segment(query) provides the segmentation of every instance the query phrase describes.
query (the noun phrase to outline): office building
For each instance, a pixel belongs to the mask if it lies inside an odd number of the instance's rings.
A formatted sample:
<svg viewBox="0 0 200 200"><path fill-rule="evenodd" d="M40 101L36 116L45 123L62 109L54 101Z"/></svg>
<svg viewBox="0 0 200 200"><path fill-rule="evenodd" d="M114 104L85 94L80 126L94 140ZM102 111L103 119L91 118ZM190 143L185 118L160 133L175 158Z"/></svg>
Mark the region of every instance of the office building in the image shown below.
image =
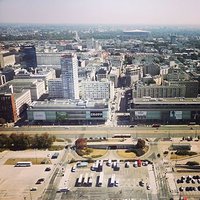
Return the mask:
<svg viewBox="0 0 200 200"><path fill-rule="evenodd" d="M6 119L4 120L7 122L16 122L17 120L17 112L14 98L14 94L8 93L10 94L4 93L0 93L0 118Z"/></svg>
<svg viewBox="0 0 200 200"><path fill-rule="evenodd" d="M37 61L37 65L47 65L56 66L60 66L60 59L63 54L64 53L55 52L57 53L44 53L38 52L36 53Z"/></svg>
<svg viewBox="0 0 200 200"><path fill-rule="evenodd" d="M44 93L45 95L46 90L45 89L45 84L44 80L40 79L15 79L11 81L10 81L6 84L11 85L12 85L14 89L14 91L17 91L25 89L29 89L31 94L31 100L34 101L38 100Z"/></svg>
<svg viewBox="0 0 200 200"><path fill-rule="evenodd" d="M7 84L0 87L0 99L2 103L1 108L0 107L1 111L0 112L2 116L4 116L7 122L15 122L20 115L24 112L31 103L31 94L29 89L23 89L17 90L19 89L14 89L12 85L9 85ZM10 115L7 117L5 117L7 113L8 114ZM4 112L9 111L6 113ZM5 109L4 107L5 105Z"/></svg>
<svg viewBox="0 0 200 200"><path fill-rule="evenodd" d="M114 83L114 87L117 88L118 86L119 77L120 71L118 68L114 67L112 67L112 68L108 75L108 80L112 81Z"/></svg>
<svg viewBox="0 0 200 200"><path fill-rule="evenodd" d="M172 85L162 85L162 86L154 84L148 86L146 85L141 85L139 84L135 87L137 88L133 90L133 97L136 98L142 98L147 96L153 98L166 98L181 97L185 97L186 90L186 86L184 85L180 85L176 84Z"/></svg>
<svg viewBox="0 0 200 200"><path fill-rule="evenodd" d="M30 70L32 68L36 68L37 66L36 51L35 46L33 45L23 45L22 47L21 45L19 52L20 52L21 62L21 63L23 67L24 68L28 70Z"/></svg>
<svg viewBox="0 0 200 200"><path fill-rule="evenodd" d="M74 53L70 53L63 55L61 58L61 76L63 88L63 98L68 99L79 99L79 95L78 76L78 62L77 55Z"/></svg>
<svg viewBox="0 0 200 200"><path fill-rule="evenodd" d="M0 74L0 86L5 84L6 83L6 79L5 75Z"/></svg>
<svg viewBox="0 0 200 200"><path fill-rule="evenodd" d="M15 54L11 52L7 51L3 51L1 52L0 53L0 68L3 68L9 65L14 65L16 61L15 58Z"/></svg>
<svg viewBox="0 0 200 200"><path fill-rule="evenodd" d="M93 100L108 99L112 100L114 97L114 83L110 81L105 81L89 81L85 80L87 81L83 81L79 84L81 84L80 89L80 95L82 99L87 100Z"/></svg>
<svg viewBox="0 0 200 200"><path fill-rule="evenodd" d="M54 99L59 98L63 98L63 90L62 83L62 79L58 78L56 79L52 79L48 81L48 88L49 98L53 98Z"/></svg>
<svg viewBox="0 0 200 200"><path fill-rule="evenodd" d="M35 69L35 73L34 74L29 72L25 69L22 70L21 70L15 75L14 79L38 79L38 80L42 79L45 83L45 88L48 89L48 80L53 79L55 79L55 70L53 69L47 69L39 70Z"/></svg>

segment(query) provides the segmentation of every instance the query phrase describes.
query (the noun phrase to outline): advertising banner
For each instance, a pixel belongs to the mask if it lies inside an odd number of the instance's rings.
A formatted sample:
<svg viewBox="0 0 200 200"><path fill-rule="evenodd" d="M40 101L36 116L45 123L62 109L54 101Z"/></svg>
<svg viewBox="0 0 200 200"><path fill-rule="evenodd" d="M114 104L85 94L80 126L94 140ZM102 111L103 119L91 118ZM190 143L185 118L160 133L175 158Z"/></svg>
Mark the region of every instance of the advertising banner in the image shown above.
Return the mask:
<svg viewBox="0 0 200 200"><path fill-rule="evenodd" d="M173 119L182 119L182 111L170 111L170 118Z"/></svg>
<svg viewBox="0 0 200 200"><path fill-rule="evenodd" d="M103 112L101 111L91 111L90 113L90 117L93 118L102 118L103 116Z"/></svg>
<svg viewBox="0 0 200 200"><path fill-rule="evenodd" d="M33 119L36 120L46 120L46 116L45 112L33 112Z"/></svg>

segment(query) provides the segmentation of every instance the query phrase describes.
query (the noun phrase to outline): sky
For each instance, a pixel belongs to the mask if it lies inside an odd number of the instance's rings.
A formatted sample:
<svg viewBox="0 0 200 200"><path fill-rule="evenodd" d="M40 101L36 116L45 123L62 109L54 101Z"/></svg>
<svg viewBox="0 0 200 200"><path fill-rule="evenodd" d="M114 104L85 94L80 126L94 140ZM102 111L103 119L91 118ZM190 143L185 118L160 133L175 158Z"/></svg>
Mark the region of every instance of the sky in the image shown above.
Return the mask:
<svg viewBox="0 0 200 200"><path fill-rule="evenodd" d="M0 23L32 23L65 24L134 24L157 25L200 25L200 14L199 10L200 6L200 0L0 0Z"/></svg>

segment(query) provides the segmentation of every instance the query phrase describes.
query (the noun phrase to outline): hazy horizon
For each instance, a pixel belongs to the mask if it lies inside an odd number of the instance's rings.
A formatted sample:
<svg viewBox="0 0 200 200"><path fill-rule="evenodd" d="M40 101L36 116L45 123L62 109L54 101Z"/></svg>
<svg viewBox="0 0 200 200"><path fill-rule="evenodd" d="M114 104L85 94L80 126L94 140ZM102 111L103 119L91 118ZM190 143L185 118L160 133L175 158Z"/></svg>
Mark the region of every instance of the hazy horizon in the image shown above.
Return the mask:
<svg viewBox="0 0 200 200"><path fill-rule="evenodd" d="M200 12L198 12L200 5L200 0L134 0L83 0L41 0L43 1L35 0L20 0L16 1L12 0L0 0L0 23L20 23L27 24L25 23L38 24L94 24L125 25L169 25L173 26L177 25L196 26L200 26Z"/></svg>

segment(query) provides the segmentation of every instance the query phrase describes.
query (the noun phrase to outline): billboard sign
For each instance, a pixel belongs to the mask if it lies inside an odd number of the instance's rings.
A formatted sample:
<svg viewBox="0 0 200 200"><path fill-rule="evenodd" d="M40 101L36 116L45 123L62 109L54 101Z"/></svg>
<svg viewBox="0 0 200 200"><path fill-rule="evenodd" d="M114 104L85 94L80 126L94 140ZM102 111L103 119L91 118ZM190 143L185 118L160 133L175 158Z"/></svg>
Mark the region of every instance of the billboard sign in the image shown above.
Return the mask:
<svg viewBox="0 0 200 200"><path fill-rule="evenodd" d="M145 116L146 118L147 112L148 111L135 111L135 116Z"/></svg>
<svg viewBox="0 0 200 200"><path fill-rule="evenodd" d="M56 120L61 121L68 119L68 114L66 112L60 111L62 112L56 112Z"/></svg>
<svg viewBox="0 0 200 200"><path fill-rule="evenodd" d="M170 119L182 119L182 111L170 111Z"/></svg>
<svg viewBox="0 0 200 200"><path fill-rule="evenodd" d="M93 118L102 118L103 116L103 112L101 111L91 111L90 113L90 117Z"/></svg>
<svg viewBox="0 0 200 200"><path fill-rule="evenodd" d="M33 119L36 120L46 120L46 116L45 112L33 112Z"/></svg>

